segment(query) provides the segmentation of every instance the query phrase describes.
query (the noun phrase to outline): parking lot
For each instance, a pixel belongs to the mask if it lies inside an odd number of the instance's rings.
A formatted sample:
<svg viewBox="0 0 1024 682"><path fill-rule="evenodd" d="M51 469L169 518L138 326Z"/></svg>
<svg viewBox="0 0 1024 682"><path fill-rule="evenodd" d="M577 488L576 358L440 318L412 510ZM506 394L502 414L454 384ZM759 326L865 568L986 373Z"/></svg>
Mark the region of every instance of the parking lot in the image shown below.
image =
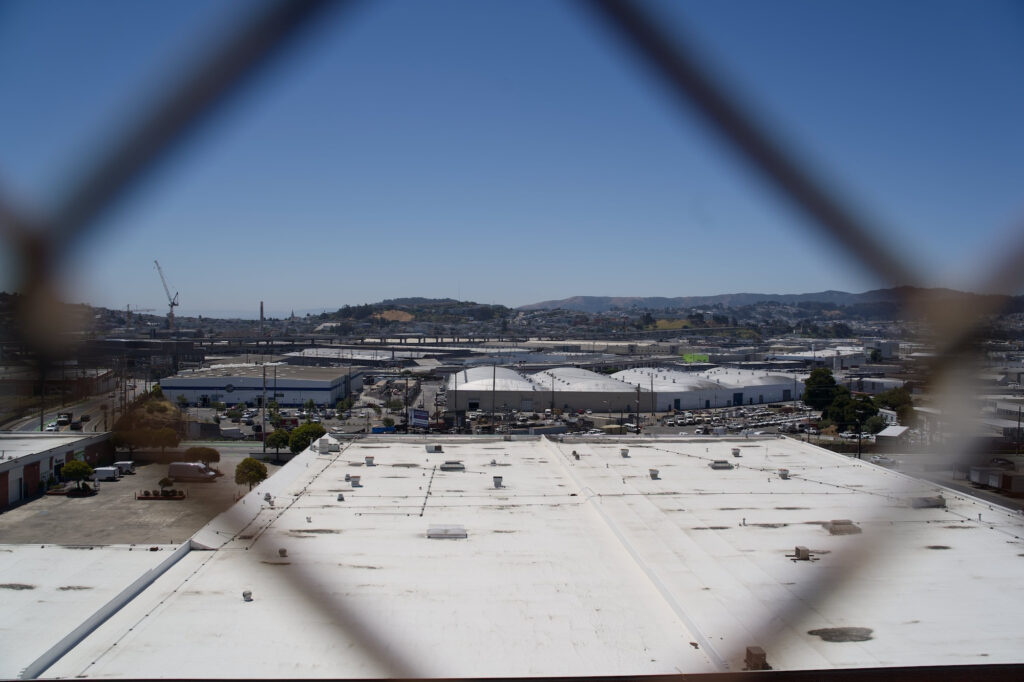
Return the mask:
<svg viewBox="0 0 1024 682"><path fill-rule="evenodd" d="M234 484L234 470L237 463L247 456L251 443L243 451L236 447L220 447L222 459L216 466L225 474L213 482L176 484L175 488L186 489L187 497L183 500L135 500L135 493L144 490L159 490L158 482L167 475L167 464L137 464L135 474L126 476L115 482L101 482L99 494L85 498L71 498L63 496L43 496L0 515L0 544L25 544L99 545L108 544L177 544L183 542L214 517L232 505L249 488ZM268 463L268 474L272 475L281 467ZM193 443L182 443L182 450Z"/></svg>

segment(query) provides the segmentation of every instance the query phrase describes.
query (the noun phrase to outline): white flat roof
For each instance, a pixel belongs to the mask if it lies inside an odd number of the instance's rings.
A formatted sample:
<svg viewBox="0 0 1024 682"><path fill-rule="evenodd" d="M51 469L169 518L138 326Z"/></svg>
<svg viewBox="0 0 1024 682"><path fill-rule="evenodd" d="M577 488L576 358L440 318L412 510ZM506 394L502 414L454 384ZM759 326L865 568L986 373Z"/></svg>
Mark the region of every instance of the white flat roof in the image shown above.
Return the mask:
<svg viewBox="0 0 1024 682"><path fill-rule="evenodd" d="M341 453L305 453L233 508L234 525L221 518L206 536L224 539L218 551L194 551L46 672L46 676L132 677L293 677L627 675L740 670L746 646L763 646L774 669L1022 662L1024 583L1009 579L1020 570L1024 521L1019 515L877 466L788 439L640 439L572 441L391 437L343 443ZM427 539L429 526L464 527L467 539ZM943 491L949 508L911 508L908 498L934 496ZM834 534L828 527L831 519L850 519L859 534ZM466 471L445 473L436 468L445 460L461 460ZM795 561L795 546L808 547L811 560ZM728 460L738 468L713 471L713 460ZM442 443L444 453L426 453L424 443ZM361 476L361 488L345 480L345 474ZM862 634L863 641L827 641Z"/></svg>
<svg viewBox="0 0 1024 682"><path fill-rule="evenodd" d="M23 669L39 657L136 579L166 558L173 547L161 546L157 552L149 552L147 547L112 546L0 545L0 679L17 678Z"/></svg>
<svg viewBox="0 0 1024 682"><path fill-rule="evenodd" d="M19 432L9 431L0 433L0 463L14 460L58 447L73 447L80 442L95 439L98 434L94 432L83 436L81 432L57 432L53 433L47 432L38 433L34 432Z"/></svg>

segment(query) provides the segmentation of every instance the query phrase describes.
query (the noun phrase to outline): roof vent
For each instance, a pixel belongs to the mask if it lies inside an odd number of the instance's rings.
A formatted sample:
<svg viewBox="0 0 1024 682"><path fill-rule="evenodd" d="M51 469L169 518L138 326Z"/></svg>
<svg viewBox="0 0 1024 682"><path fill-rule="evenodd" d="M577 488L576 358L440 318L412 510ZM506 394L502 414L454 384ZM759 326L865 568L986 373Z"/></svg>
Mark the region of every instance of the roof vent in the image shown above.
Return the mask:
<svg viewBox="0 0 1024 682"><path fill-rule="evenodd" d="M465 471L465 465L461 461L455 460L449 460L440 465L440 471Z"/></svg>
<svg viewBox="0 0 1024 682"><path fill-rule="evenodd" d="M740 448L736 447L735 447L731 449L731 453L733 457L741 457Z"/></svg>
<svg viewBox="0 0 1024 682"><path fill-rule="evenodd" d="M375 466L374 461L374 456L370 455L366 456L365 457L365 463L367 467L371 467Z"/></svg>
<svg viewBox="0 0 1024 682"><path fill-rule="evenodd" d="M746 665L746 670L771 670L772 668L768 663L766 657L766 653L761 646L750 646L746 648L746 655L744 660Z"/></svg>
<svg viewBox="0 0 1024 682"><path fill-rule="evenodd" d="M468 538L468 534L464 527L460 525L437 525L428 527L427 536L430 539L464 539Z"/></svg>
<svg viewBox="0 0 1024 682"><path fill-rule="evenodd" d="M429 453L439 453L443 452L441 444L430 444L426 446L426 451Z"/></svg>
<svg viewBox="0 0 1024 682"><path fill-rule="evenodd" d="M781 479L785 480L789 480L790 476L790 473L788 469L782 468L784 469L779 469L779 475Z"/></svg>
<svg viewBox="0 0 1024 682"><path fill-rule="evenodd" d="M620 453L623 458L629 458L629 449L627 448L620 448Z"/></svg>
<svg viewBox="0 0 1024 682"><path fill-rule="evenodd" d="M831 535L837 535L858 534L862 532L861 528L857 526L850 519L835 519L822 525Z"/></svg>
<svg viewBox="0 0 1024 682"><path fill-rule="evenodd" d="M918 509L923 508L946 508L946 501L941 494L935 497L916 497L911 499L910 503L912 508Z"/></svg>
<svg viewBox="0 0 1024 682"><path fill-rule="evenodd" d="M733 464L726 460L715 460L709 463L710 468L718 470L726 470L735 468Z"/></svg>
<svg viewBox="0 0 1024 682"><path fill-rule="evenodd" d="M360 483L361 477L360 475L350 475L350 482L353 488L362 487Z"/></svg>
<svg viewBox="0 0 1024 682"><path fill-rule="evenodd" d="M497 475L493 477L493 483L495 489L500 489L504 487L502 484L503 476Z"/></svg>
<svg viewBox="0 0 1024 682"><path fill-rule="evenodd" d="M284 558L288 556L288 553L286 548L280 548L278 551L279 557Z"/></svg>
<svg viewBox="0 0 1024 682"><path fill-rule="evenodd" d="M650 469L649 470L650 478L653 480L659 480L659 470L657 469L652 468Z"/></svg>
<svg viewBox="0 0 1024 682"><path fill-rule="evenodd" d="M247 590L243 591L242 595L245 602L249 602L253 601L251 591Z"/></svg>

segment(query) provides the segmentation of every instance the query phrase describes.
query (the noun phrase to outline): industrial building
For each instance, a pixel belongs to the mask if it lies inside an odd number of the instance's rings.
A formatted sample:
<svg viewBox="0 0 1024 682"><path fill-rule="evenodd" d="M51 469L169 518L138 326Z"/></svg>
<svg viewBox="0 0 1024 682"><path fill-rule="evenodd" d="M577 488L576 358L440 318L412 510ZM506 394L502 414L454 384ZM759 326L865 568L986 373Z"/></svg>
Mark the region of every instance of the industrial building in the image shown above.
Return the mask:
<svg viewBox="0 0 1024 682"><path fill-rule="evenodd" d="M393 437L344 441L321 439L174 551L128 552L114 545L78 553L54 548L5 546L0 571L6 582L34 587L4 598L0 613L19 628L0 641L1 671L29 678L218 677L532 677L684 674L758 669L793 670L1021 663L1023 583L1010 579L1021 560L1024 519L1008 509L788 438L507 439L470 437ZM61 562L54 574L37 568L47 559Z"/></svg>
<svg viewBox="0 0 1024 682"><path fill-rule="evenodd" d="M268 402L275 399L280 405L301 405L311 399L319 406L334 406L337 401L361 390L364 367L327 368L279 364L258 365L248 364L227 364L184 371L160 381L161 389L169 399L176 400L178 396L184 396L188 403L205 406L213 403L261 405L265 393Z"/></svg>
<svg viewBox="0 0 1024 682"><path fill-rule="evenodd" d="M78 459L93 465L99 463L101 456L113 454L113 449L109 442L109 432L88 436L69 433L36 433L0 432L0 511L23 502L42 493L48 480L52 477L57 477L63 464Z"/></svg>
<svg viewBox="0 0 1024 682"><path fill-rule="evenodd" d="M796 374L784 374L748 369L717 367L697 373L682 372L671 368L633 368L614 373L611 377L654 393L657 411L704 409L732 406L757 405L791 401L799 398L803 391L803 384ZM650 404L641 399L641 411L651 409Z"/></svg>
<svg viewBox="0 0 1024 682"><path fill-rule="evenodd" d="M479 366L448 376L449 408L462 410L496 410L536 411L548 408L617 412L686 410L773 403L794 400L802 394L803 384L796 375L718 367L701 372L686 372L671 368L634 368L606 375L575 367L550 368L527 376L508 368Z"/></svg>

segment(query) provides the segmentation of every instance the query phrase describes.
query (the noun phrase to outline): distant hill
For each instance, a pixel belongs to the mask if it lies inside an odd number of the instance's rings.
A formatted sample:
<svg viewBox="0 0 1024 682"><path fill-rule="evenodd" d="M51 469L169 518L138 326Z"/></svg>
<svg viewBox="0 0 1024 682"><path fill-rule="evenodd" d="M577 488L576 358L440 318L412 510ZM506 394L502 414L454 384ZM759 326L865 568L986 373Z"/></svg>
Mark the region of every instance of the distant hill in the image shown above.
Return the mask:
<svg viewBox="0 0 1024 682"><path fill-rule="evenodd" d="M725 307L739 307L768 301L786 304L813 302L840 305L887 302L900 302L914 289L907 287L900 287L856 293L831 290L813 293L795 294L771 294L741 293L706 296L674 297L635 297L577 296L564 299L544 301L518 307L522 311L559 309L579 312L598 313L616 309L644 308L653 310L707 307L717 305ZM927 296L934 299L974 297L979 295L947 289L916 290L916 294L925 291Z"/></svg>

